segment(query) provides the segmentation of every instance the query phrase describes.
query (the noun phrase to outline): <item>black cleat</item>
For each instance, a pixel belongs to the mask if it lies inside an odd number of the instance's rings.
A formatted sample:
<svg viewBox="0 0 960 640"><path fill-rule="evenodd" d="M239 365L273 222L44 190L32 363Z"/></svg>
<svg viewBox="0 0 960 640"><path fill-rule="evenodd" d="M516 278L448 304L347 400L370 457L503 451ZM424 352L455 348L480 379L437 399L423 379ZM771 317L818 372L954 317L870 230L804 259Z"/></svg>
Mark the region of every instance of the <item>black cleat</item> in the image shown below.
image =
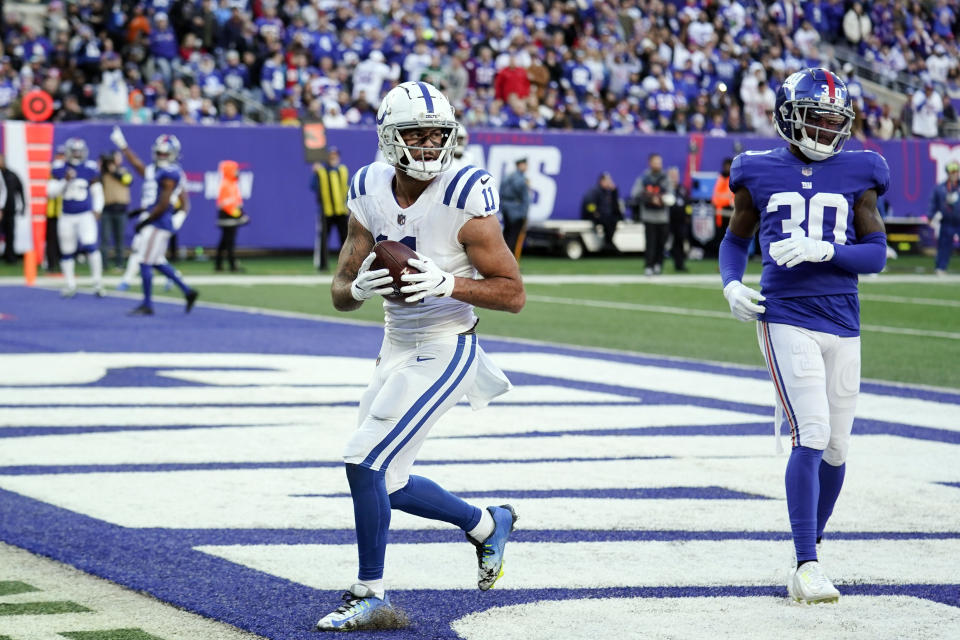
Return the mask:
<svg viewBox="0 0 960 640"><path fill-rule="evenodd" d="M128 312L127 316L150 316L154 315L154 311L152 307L144 305L141 305Z"/></svg>
<svg viewBox="0 0 960 640"><path fill-rule="evenodd" d="M198 291L194 290L189 290L185 295L186 300L185 313L189 313L193 307L198 297Z"/></svg>

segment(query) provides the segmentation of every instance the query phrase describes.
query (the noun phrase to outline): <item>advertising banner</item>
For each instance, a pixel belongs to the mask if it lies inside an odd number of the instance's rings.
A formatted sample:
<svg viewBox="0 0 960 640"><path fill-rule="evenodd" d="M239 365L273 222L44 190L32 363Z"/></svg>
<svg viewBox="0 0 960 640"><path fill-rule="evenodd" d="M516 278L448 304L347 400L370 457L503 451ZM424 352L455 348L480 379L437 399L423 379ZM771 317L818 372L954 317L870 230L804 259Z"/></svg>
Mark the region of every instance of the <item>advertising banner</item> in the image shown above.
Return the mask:
<svg viewBox="0 0 960 640"><path fill-rule="evenodd" d="M300 128L276 126L219 127L180 125L121 125L132 148L148 163L153 140L162 133L172 133L180 139L183 149L180 161L188 177L192 211L180 233L181 246L215 247L219 239L215 203L219 181L217 169L220 160L236 160L240 165L241 190L252 222L238 232L237 247L246 248L313 250L318 205L309 187L312 169L307 159L305 138ZM578 132L544 133L513 131L470 130L468 154L471 163L486 168L498 182L513 169L516 158L528 158L527 175L533 194L529 221L579 218L581 198L604 171L610 172L624 201L628 198L633 183L645 170L650 153L662 154L665 167L677 166L685 179L719 170L723 160L745 150L767 149L786 144L778 138L660 134L625 136ZM886 216L909 217L927 214L930 194L936 182L944 180L947 161L960 159L960 144L946 141L908 140L882 142L850 140L847 149L869 149L883 154L891 168L891 189L885 198ZM351 174L377 158L377 137L373 128L325 129L325 144L337 146ZM55 144L61 144L71 135L86 139L93 159L113 148L108 138L112 123L56 124ZM136 179L133 187L134 205L139 204L142 180Z"/></svg>

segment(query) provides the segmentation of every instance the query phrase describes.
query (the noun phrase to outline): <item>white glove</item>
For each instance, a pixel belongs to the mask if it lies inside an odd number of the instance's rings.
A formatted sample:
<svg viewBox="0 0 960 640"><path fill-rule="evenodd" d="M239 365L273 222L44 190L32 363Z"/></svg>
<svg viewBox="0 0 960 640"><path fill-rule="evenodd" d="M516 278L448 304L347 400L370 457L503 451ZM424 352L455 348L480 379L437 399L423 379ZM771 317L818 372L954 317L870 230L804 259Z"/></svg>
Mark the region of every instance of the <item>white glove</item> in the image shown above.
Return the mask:
<svg viewBox="0 0 960 640"><path fill-rule="evenodd" d="M831 260L835 252L834 245L830 242L814 240L807 237L792 237L769 244L769 255L781 266L785 264L789 269L803 262L822 262Z"/></svg>
<svg viewBox="0 0 960 640"><path fill-rule="evenodd" d="M758 320L758 315L765 312L765 307L754 303L753 300L761 301L766 300L764 296L758 292L743 285L742 282L734 280L728 283L723 290L723 294L729 304L732 315L741 321L748 322Z"/></svg>
<svg viewBox="0 0 960 640"><path fill-rule="evenodd" d="M110 137L111 142L119 149L122 150L126 149L128 145L124 135L119 127L120 126L114 126L111 132Z"/></svg>
<svg viewBox="0 0 960 640"><path fill-rule="evenodd" d="M935 239L939 239L940 231L941 227L941 223L943 216L941 212L937 211L934 216L930 220L929 225L933 231L934 237Z"/></svg>
<svg viewBox="0 0 960 640"><path fill-rule="evenodd" d="M376 258L376 254L372 252L363 260L356 278L351 285L351 296L358 301L366 300L376 295L387 295L393 293L392 280L388 270L384 268L371 271L369 267Z"/></svg>
<svg viewBox="0 0 960 640"><path fill-rule="evenodd" d="M411 273L401 276L402 281L414 283L401 288L400 292L406 294L413 294L406 298L404 302L411 303L417 302L429 296L447 297L452 294L454 287L454 276L440 269L433 260L418 253L419 259L409 259L408 264L421 272Z"/></svg>

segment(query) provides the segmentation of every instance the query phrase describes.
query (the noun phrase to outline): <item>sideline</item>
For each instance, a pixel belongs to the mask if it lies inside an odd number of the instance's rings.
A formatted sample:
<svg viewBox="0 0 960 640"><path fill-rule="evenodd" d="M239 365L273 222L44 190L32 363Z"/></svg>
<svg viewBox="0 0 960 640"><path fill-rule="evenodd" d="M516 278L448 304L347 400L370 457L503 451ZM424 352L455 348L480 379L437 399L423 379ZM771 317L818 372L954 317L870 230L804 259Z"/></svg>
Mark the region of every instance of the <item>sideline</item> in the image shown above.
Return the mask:
<svg viewBox="0 0 960 640"><path fill-rule="evenodd" d="M719 291L719 274L664 274L656 276L635 275L569 274L532 274L523 276L524 282L530 284L564 285L573 284L650 284L654 285L703 284L716 285ZM186 274L190 283L200 285L330 285L333 275L206 275ZM928 274L879 274L877 277L861 277L861 285L884 284L934 284L955 285L960 284L960 274L949 274L945 276L936 276ZM37 286L59 288L63 286L62 277L40 276L37 280ZM25 284L21 276L2 276L0 280L0 286L19 286ZM114 288L119 282L120 276L106 276L103 283L109 288ZM743 282L760 283L760 274L749 274L744 277ZM78 277L79 286L90 286L91 282L88 277Z"/></svg>

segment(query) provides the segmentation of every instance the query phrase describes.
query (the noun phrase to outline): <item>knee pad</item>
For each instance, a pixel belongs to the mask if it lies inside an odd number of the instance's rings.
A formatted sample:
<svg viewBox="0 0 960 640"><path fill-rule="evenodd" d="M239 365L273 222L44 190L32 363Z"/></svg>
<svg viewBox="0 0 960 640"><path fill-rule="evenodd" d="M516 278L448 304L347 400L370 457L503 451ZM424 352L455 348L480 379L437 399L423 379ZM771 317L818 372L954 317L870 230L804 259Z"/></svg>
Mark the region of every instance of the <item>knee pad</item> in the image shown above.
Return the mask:
<svg viewBox="0 0 960 640"><path fill-rule="evenodd" d="M825 450L830 442L831 436L831 430L829 425L826 421L816 420L807 420L802 422L798 425L799 437L799 444L812 449Z"/></svg>
<svg viewBox="0 0 960 640"><path fill-rule="evenodd" d="M95 244L81 244L78 250L78 253L85 253L89 254L99 250L99 246Z"/></svg>
<svg viewBox="0 0 960 640"><path fill-rule="evenodd" d="M832 435L824 453L823 459L828 463L834 466L839 466L845 463L849 447L850 433Z"/></svg>

